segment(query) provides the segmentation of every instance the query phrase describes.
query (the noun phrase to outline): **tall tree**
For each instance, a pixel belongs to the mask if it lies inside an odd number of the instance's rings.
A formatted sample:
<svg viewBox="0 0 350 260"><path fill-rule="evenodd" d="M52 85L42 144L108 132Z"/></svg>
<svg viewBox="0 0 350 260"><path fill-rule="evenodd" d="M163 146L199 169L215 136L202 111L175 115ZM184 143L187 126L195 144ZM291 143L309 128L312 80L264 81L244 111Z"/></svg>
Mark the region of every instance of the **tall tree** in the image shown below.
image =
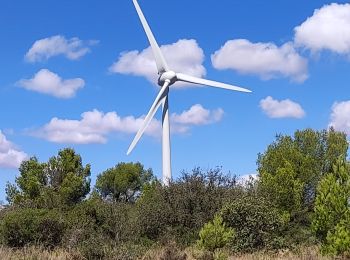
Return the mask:
<svg viewBox="0 0 350 260"><path fill-rule="evenodd" d="M142 189L145 184L148 183L154 179L152 169L144 169L144 166L140 163L119 163L114 167L107 170L100 174L97 178L96 185L95 187L98 193L106 200L126 202L134 202L137 197L139 196Z"/></svg>
<svg viewBox="0 0 350 260"><path fill-rule="evenodd" d="M313 229L316 233L323 243L324 250L329 253L336 254L346 253L350 254L350 165L345 160L345 158L339 158L337 162L334 165L332 171L325 176L319 184L317 194L315 205L315 212L312 225Z"/></svg>
<svg viewBox="0 0 350 260"><path fill-rule="evenodd" d="M345 134L334 131L334 129L320 131L316 131L311 129L307 129L302 131L296 131L293 137L289 136L278 135L275 142L268 146L267 150L263 154L259 154L257 162L261 185L260 188L270 200L274 201L277 206L292 213L298 208L305 211L312 212L314 204L317 184L326 173L330 171L333 164L339 156L345 157L347 153L348 145Z"/></svg>
<svg viewBox="0 0 350 260"><path fill-rule="evenodd" d="M90 165L83 166L81 157L73 149L67 148L60 151L57 156L51 157L47 163L40 163L36 157L32 157L27 161L22 162L19 171L19 175L16 179L16 185L8 183L6 188L7 198L10 204L28 203L40 207L56 207L60 205L72 205L82 200L90 192Z"/></svg>

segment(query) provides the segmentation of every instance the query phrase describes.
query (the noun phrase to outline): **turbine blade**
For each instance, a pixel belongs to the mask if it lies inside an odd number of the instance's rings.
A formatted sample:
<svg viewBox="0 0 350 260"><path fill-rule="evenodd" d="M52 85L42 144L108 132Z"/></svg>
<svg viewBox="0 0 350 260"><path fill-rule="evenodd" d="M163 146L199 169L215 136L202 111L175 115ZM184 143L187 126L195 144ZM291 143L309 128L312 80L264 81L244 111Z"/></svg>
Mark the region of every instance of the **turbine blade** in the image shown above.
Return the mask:
<svg viewBox="0 0 350 260"><path fill-rule="evenodd" d="M247 89L231 85L219 82L213 81L195 77L180 73L177 73L176 76L177 76L177 80L185 82L203 85L220 88L236 91L245 92L249 93L253 91L251 91Z"/></svg>
<svg viewBox="0 0 350 260"><path fill-rule="evenodd" d="M138 131L127 152L127 155L129 155L135 147L138 142L140 139L153 118L160 105L162 105L164 97L168 94L169 88L169 82L165 82L165 83L159 92L156 98L147 115L145 118L141 127Z"/></svg>
<svg viewBox="0 0 350 260"><path fill-rule="evenodd" d="M158 75L169 70L168 66L158 45L152 32L148 24L140 7L137 1L138 0L133 0L133 2L144 29L148 38L150 44L153 52L157 67L158 71Z"/></svg>

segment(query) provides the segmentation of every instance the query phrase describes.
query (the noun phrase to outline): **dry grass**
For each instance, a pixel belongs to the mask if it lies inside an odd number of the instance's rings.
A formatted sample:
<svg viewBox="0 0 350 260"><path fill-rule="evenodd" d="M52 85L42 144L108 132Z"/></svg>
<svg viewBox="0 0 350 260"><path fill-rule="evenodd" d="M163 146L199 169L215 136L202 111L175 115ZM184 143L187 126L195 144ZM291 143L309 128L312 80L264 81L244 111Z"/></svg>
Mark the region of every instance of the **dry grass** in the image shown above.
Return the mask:
<svg viewBox="0 0 350 260"><path fill-rule="evenodd" d="M287 250L280 251L276 253L263 253L247 254L240 256L231 257L228 259L247 260L298 260L296 259L305 260L329 260L334 258L323 256L321 255L318 248L316 247L310 247L308 248L303 248L297 252L294 252Z"/></svg>
<svg viewBox="0 0 350 260"><path fill-rule="evenodd" d="M40 248L36 248L32 247L20 249L13 249L5 247L0 247L0 259L3 260L59 260L81 260L85 259L82 257L77 253L73 252L69 252L65 250L59 249L52 251L45 250Z"/></svg>
<svg viewBox="0 0 350 260"><path fill-rule="evenodd" d="M207 252L203 252L193 248L188 248L185 250L181 250L176 247L176 245L169 245L171 246L160 248L155 248L148 251L142 258L142 260L212 260L218 259L241 260L292 260L296 259L307 260L329 260L334 258L322 256L317 247L304 248L298 251L300 252L282 251L275 253L259 253L230 256L227 258L213 257ZM76 252L69 252L62 249L58 249L53 251L43 250L45 249L31 247L18 250L5 247L0 247L0 260L15 260L19 259L28 260L81 260L86 259ZM215 255L227 255L227 252L223 251L220 253ZM120 259L120 257L116 256L107 259Z"/></svg>

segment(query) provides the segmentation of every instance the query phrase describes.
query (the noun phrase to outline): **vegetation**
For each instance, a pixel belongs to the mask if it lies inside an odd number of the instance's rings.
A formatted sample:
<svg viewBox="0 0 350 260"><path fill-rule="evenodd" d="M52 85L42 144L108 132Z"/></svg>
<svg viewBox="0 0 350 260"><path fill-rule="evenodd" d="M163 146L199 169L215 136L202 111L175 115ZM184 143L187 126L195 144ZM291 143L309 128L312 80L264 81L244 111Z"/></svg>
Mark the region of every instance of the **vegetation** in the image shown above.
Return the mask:
<svg viewBox="0 0 350 260"><path fill-rule="evenodd" d="M239 184L236 177L223 172L221 168L206 170L196 168L189 172L182 172L181 176L165 187L155 178L151 169L145 169L141 163L120 163L98 175L95 187L90 186L90 165L83 165L81 157L72 149L68 148L60 151L46 162L41 162L34 157L22 163L19 169L19 174L14 184L8 183L6 189L8 205L0 211L0 259L19 259L25 254L31 259L227 259L230 254L240 259L293 259L296 255L308 259L328 259L327 255L343 257L350 257L350 165L347 159L348 143L344 134L331 130L317 131L307 129L290 136L279 135L264 153L258 155L258 180L251 179L246 185Z"/></svg>

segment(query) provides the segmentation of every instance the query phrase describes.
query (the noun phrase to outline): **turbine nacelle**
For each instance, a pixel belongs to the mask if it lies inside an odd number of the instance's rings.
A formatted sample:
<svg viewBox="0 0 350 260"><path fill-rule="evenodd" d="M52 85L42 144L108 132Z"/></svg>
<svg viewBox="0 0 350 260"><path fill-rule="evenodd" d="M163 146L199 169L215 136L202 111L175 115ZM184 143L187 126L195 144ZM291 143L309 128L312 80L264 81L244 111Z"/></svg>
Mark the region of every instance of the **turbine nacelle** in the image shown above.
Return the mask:
<svg viewBox="0 0 350 260"><path fill-rule="evenodd" d="M158 81L158 85L162 87L166 81L167 83L168 81L169 85L170 85L174 84L177 80L177 77L175 72L173 71L167 71L163 73L162 73L159 78Z"/></svg>

